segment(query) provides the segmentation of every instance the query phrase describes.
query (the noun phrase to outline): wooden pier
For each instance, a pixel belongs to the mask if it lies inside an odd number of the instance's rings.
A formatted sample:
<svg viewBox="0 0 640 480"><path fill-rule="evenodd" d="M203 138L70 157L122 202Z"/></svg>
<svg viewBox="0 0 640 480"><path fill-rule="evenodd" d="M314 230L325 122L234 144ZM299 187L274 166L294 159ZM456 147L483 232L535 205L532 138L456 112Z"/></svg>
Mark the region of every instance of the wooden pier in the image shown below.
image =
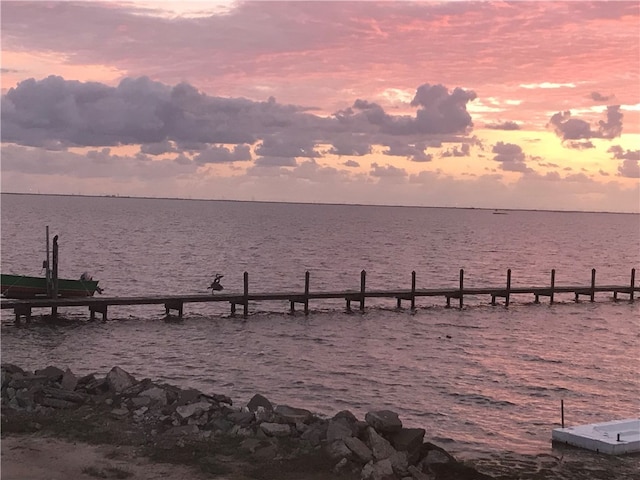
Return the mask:
<svg viewBox="0 0 640 480"><path fill-rule="evenodd" d="M249 314L249 302L289 301L291 313L295 312L296 304L302 304L305 315L309 315L309 300L345 299L346 303L346 310L351 311L352 302L358 303L360 311L364 311L367 298L391 298L396 300L397 308L402 308L402 301L409 301L411 310L416 308L416 299L423 297L444 297L447 307L451 307L451 299L457 300L459 308L463 308L465 296L490 296L490 305L496 305L497 298L504 298L504 306L509 306L512 295L534 295L534 302L539 303L540 297L548 297L552 305L556 294L573 294L577 303L582 295L594 302L596 293L609 293L616 302L621 294L627 295L628 301L633 302L635 292L640 292L640 286L635 286L635 268L633 268L629 285L596 285L596 270L592 269L590 286L563 286L555 285L555 269L551 271L550 286L514 287L511 283L511 270L507 270L506 287L469 288L464 286L464 270L460 270L458 287L448 288L416 289L416 271L411 272L411 289L381 290L366 290L366 271L361 271L360 290L353 290L314 292L310 291L310 274L306 271L304 290L299 292L249 293L248 272L244 272L244 288L242 293L224 293L189 295L170 295L123 297L88 297L66 298L2 299L0 305L1 309L13 309L17 325L23 316L27 322L31 319L32 310L38 308L51 308L52 316L56 315L57 309L61 307L88 307L91 320L95 320L96 313L102 314L102 320L107 320L107 307L121 305L163 305L168 316L174 310L178 317L182 318L185 303L226 302L230 304L231 314L235 316L237 306L242 306L245 319Z"/></svg>

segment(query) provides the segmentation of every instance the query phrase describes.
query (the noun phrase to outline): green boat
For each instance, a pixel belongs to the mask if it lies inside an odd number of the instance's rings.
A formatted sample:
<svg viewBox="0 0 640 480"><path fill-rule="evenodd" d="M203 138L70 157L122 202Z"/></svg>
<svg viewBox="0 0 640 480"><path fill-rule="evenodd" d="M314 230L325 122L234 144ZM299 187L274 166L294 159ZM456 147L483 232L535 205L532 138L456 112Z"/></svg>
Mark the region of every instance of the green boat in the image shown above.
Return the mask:
<svg viewBox="0 0 640 480"><path fill-rule="evenodd" d="M44 277L37 277L7 274L1 274L1 292L3 297L10 298L22 299L33 298L47 298L47 279ZM93 296L96 291L100 293L101 289L98 286L98 282L83 276L80 280L62 279L58 279L58 297L64 298L73 297L86 297Z"/></svg>

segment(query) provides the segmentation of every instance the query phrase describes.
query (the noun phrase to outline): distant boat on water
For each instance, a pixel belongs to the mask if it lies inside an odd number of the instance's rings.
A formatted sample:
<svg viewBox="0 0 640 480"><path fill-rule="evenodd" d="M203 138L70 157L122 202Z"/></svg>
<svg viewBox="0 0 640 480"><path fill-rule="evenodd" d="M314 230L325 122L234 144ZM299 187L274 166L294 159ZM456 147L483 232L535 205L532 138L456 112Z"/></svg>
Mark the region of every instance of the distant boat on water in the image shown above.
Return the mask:
<svg viewBox="0 0 640 480"><path fill-rule="evenodd" d="M492 212L495 215L505 215L508 213L497 209Z"/></svg>

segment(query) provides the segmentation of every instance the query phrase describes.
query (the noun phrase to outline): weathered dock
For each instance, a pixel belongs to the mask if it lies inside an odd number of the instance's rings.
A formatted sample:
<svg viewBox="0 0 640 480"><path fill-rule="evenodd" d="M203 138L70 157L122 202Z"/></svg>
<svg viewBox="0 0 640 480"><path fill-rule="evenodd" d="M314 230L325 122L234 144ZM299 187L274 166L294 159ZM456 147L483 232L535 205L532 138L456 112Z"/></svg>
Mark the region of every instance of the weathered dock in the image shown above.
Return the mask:
<svg viewBox="0 0 640 480"><path fill-rule="evenodd" d="M243 317L249 316L249 302L288 301L290 305L290 311L295 313L295 304L302 304L305 315L309 314L309 300L342 299L346 301L346 310L351 312L351 302L358 302L360 311L364 311L367 298L391 298L396 300L397 308L402 308L402 301L409 301L411 310L416 308L416 299L423 297L445 297L446 306L450 308L452 299L458 300L458 307L463 308L465 296L490 296L492 305L496 305L497 298L504 298L504 306L509 306L512 295L534 295L534 302L539 303L540 297L548 297L552 305L556 294L573 294L577 303L582 295L594 302L596 293L609 293L616 302L621 294L628 295L628 300L633 303L635 292L640 292L640 286L635 286L635 268L633 268L629 285L596 285L596 270L592 268L590 285L584 286L563 286L555 285L555 269L551 271L550 286L513 287L511 283L511 269L507 271L506 286L497 287L469 288L464 286L464 270L460 269L458 286L450 288L438 288L420 289L416 288L416 271L411 272L411 289L379 290L366 290L366 271L361 271L360 290L350 290L315 292L310 291L310 274L306 271L304 290L297 292L250 293L248 272L244 272L244 288L242 293L230 293L113 297L42 298L30 299L2 299L0 305L1 309L14 309L16 324L20 323L22 317L30 321L33 308L50 308L54 317L59 307L88 307L91 321L99 312L106 321L108 307L120 305L163 305L168 316L174 310L178 317L182 318L185 304L192 303L229 302L232 316L236 314L237 306L243 306Z"/></svg>

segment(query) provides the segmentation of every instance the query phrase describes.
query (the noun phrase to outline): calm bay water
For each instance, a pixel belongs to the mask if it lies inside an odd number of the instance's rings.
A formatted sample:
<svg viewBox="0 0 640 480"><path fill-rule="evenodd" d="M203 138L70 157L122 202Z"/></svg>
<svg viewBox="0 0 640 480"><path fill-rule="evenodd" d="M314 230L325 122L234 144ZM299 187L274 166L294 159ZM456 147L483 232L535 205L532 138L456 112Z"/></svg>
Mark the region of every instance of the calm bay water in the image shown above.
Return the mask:
<svg viewBox="0 0 640 480"><path fill-rule="evenodd" d="M571 295L556 297L557 304L534 304L531 296L513 296L510 307L488 305L489 297L466 298L464 310L444 308L444 298L418 298L416 311L395 310L395 300L368 301L366 313L345 314L343 301L311 302L312 315L289 315L287 302L251 304L249 318L230 318L228 304L186 305L183 323L165 322L163 307L110 307L108 323L84 321L88 313L79 308L62 312L74 321L64 325L35 324L17 329L10 313L2 311L2 361L33 369L48 365L67 366L77 373L105 373L116 364L135 375L229 395L240 405L259 392L275 403L285 403L330 416L346 408L361 417L370 409L388 408L398 412L405 426L426 428L428 437L454 452L497 450L525 453L549 452L551 430L560 424L560 399L564 399L567 424L588 423L640 415L640 303L613 302L602 293L593 304L585 301L575 304ZM1 272L38 275L45 256L45 225L60 238L60 277L76 278L88 270L109 296L205 292L215 272L224 273L225 292L241 292L244 271L248 271L251 292L302 290L305 270L311 271L311 290L359 289L360 270L367 270L367 289L409 288L413 269L417 274L417 288L457 286L459 269L464 267L466 287L504 285L508 268L512 268L512 286L549 285L550 269L556 268L556 285L590 284L591 268L597 268L597 284L629 284L631 267L640 270L640 215L515 211L500 216L484 210L248 203L238 202L14 195L1 195Z"/></svg>

